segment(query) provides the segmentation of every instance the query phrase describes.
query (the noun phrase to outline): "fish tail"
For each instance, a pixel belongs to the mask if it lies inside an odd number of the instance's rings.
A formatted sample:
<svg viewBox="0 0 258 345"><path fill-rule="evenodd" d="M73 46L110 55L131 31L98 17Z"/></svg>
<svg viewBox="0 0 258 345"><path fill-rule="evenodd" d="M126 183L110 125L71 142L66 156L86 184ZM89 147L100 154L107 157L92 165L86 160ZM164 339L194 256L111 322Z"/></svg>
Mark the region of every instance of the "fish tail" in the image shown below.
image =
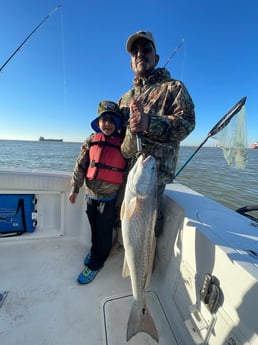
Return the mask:
<svg viewBox="0 0 258 345"><path fill-rule="evenodd" d="M159 344L159 340L157 330L155 324L147 307L141 308L136 304L134 303L132 306L128 322L127 329L127 341L128 341L135 335L140 332L144 332L148 334Z"/></svg>

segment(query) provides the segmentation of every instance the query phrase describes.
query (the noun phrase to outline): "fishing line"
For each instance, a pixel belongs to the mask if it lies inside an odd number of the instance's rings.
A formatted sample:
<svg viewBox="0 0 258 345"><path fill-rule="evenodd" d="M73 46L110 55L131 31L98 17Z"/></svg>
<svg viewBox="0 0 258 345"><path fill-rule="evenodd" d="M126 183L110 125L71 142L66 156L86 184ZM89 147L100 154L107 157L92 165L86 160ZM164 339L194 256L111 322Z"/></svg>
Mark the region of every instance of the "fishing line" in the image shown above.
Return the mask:
<svg viewBox="0 0 258 345"><path fill-rule="evenodd" d="M63 75L63 87L64 107L64 112L65 114L66 106L66 73L65 56L65 52L64 35L64 25L63 10L61 10L61 35L62 53L62 57Z"/></svg>
<svg viewBox="0 0 258 345"><path fill-rule="evenodd" d="M184 79L184 71L185 65L186 49L186 45L184 40L183 51L182 65L181 74L181 78L180 78L182 82Z"/></svg>

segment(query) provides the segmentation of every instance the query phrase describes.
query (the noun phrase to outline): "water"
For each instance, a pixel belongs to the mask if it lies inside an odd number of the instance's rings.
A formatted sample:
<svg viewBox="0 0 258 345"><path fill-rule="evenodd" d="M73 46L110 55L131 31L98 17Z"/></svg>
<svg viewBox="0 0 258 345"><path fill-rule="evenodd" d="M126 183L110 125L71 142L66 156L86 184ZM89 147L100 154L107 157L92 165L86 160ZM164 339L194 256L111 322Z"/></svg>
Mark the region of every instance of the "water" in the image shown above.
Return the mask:
<svg viewBox="0 0 258 345"><path fill-rule="evenodd" d="M0 150L0 168L18 168L41 169L68 171L73 171L74 164L76 159L79 154L82 143L57 142L45 141L16 141L0 140L1 149Z"/></svg>
<svg viewBox="0 0 258 345"><path fill-rule="evenodd" d="M258 175L257 170L258 150L250 149L248 151L249 160L247 167L243 170L239 170L229 167L224 159L222 150L214 147L202 147L199 151L177 177L176 181L185 185L235 210L240 207L248 205L258 205ZM77 157L80 151L81 143L55 142L23 141L16 141L0 140L1 149L0 152L0 168L18 168L59 170L72 172ZM195 147L181 147L178 162L178 169L182 166L194 151Z"/></svg>
<svg viewBox="0 0 258 345"><path fill-rule="evenodd" d="M247 167L243 170L236 169L228 166L223 156L223 152L220 148L210 147L203 147L193 158L177 177L175 180L219 202L235 210L240 207L248 205L258 205L258 175L257 171L258 155L258 150L248 149L248 162ZM181 147L178 163L178 170L182 165L191 155L194 151L195 148L191 147Z"/></svg>

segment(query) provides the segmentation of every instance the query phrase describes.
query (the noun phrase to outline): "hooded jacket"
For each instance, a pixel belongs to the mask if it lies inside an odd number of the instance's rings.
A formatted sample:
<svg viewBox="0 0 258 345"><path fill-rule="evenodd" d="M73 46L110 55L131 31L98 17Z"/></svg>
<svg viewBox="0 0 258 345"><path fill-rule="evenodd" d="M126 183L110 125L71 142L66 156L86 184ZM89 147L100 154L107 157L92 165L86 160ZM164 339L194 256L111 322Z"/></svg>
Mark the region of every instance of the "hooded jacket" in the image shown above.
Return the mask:
<svg viewBox="0 0 258 345"><path fill-rule="evenodd" d="M166 184L172 182L175 171L177 161L180 142L186 138L191 133L195 127L195 115L193 102L186 88L182 82L171 78L169 71L164 68L156 68L152 74L147 77L133 79L134 86L120 98L119 105L124 115L125 121L129 115L129 107L132 100L136 99L142 102L144 112L149 115L149 129L142 134L142 144L143 152L147 155L152 155L156 158L158 170L158 184ZM137 150L136 135L130 132L129 126L126 130L125 138L121 147L121 151L125 158L133 158L131 164L133 164Z"/></svg>

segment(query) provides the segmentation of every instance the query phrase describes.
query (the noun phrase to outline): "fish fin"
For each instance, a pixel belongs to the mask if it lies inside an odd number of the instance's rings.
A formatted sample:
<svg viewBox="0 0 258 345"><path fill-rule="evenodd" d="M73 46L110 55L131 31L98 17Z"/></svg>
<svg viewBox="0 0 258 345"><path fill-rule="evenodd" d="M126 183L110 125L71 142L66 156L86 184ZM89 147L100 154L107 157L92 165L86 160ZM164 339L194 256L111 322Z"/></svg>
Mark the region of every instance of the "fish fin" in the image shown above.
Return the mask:
<svg viewBox="0 0 258 345"><path fill-rule="evenodd" d="M128 205L127 216L129 220L134 213L138 206L137 203L138 205L137 201L137 197L133 197L130 201Z"/></svg>
<svg viewBox="0 0 258 345"><path fill-rule="evenodd" d="M156 238L157 237L153 236L151 247L149 259L149 265L146 277L144 288L146 289L148 286L150 282L151 277L153 272L154 262L156 246Z"/></svg>
<svg viewBox="0 0 258 345"><path fill-rule="evenodd" d="M124 216L125 210L125 204L126 203L122 202L120 213L120 220L122 220Z"/></svg>
<svg viewBox="0 0 258 345"><path fill-rule="evenodd" d="M126 257L124 255L124 260L123 264L122 275L123 278L130 276L130 272L129 267L127 263Z"/></svg>
<svg viewBox="0 0 258 345"><path fill-rule="evenodd" d="M159 343L159 339L157 331L155 324L147 307L143 308L144 309L139 308L137 304L133 303L129 317L128 323L127 326L127 341L128 341L135 335L140 332L144 332L148 334L158 343Z"/></svg>

